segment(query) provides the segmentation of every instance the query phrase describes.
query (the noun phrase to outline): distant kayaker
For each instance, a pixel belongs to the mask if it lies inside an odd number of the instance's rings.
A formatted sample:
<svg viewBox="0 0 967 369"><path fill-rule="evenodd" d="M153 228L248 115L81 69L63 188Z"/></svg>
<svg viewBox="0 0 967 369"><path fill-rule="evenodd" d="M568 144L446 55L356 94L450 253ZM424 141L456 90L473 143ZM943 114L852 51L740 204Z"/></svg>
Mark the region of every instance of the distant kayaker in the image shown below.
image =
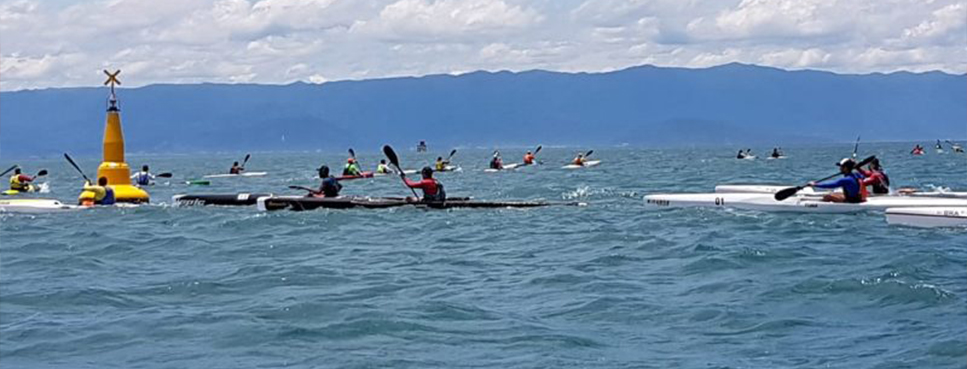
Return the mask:
<svg viewBox="0 0 967 369"><path fill-rule="evenodd" d="M523 158L523 164L526 165L532 165L534 164L535 156L531 151L527 151Z"/></svg>
<svg viewBox="0 0 967 369"><path fill-rule="evenodd" d="M143 186L152 185L155 178L155 176L150 173L148 165L143 165L140 172L136 173L130 177L134 180L136 185Z"/></svg>
<svg viewBox="0 0 967 369"><path fill-rule="evenodd" d="M821 183L811 182L808 185L815 188L828 189L832 189L843 188L841 193L836 192L828 194L823 197L823 201L843 203L863 203L866 199L866 191L865 187L861 185L863 178L861 174L853 172L856 162L849 158L845 158L837 163L843 176L839 179Z"/></svg>
<svg viewBox="0 0 967 369"><path fill-rule="evenodd" d="M771 155L772 158L779 158L783 156L783 154L780 149L779 147L774 147L773 151Z"/></svg>
<svg viewBox="0 0 967 369"><path fill-rule="evenodd" d="M861 168L857 168L857 171L865 177L862 181L862 186L871 186L874 194L890 194L890 183L889 178L883 170L878 158L871 160L867 170Z"/></svg>
<svg viewBox="0 0 967 369"><path fill-rule="evenodd" d="M241 165L240 167L239 162L235 161L232 166L230 170L229 174L241 174L245 169Z"/></svg>
<svg viewBox="0 0 967 369"><path fill-rule="evenodd" d="M938 139L935 145L935 148L938 150L942 150L943 148L940 140Z"/></svg>
<svg viewBox="0 0 967 369"><path fill-rule="evenodd" d="M427 150L427 146L425 142L426 141L421 140L418 145L417 148L417 152L426 152Z"/></svg>
<svg viewBox="0 0 967 369"><path fill-rule="evenodd" d="M437 180L433 178L433 170L429 167L425 167L421 170L422 180L420 181L412 181L405 177L405 174L402 175L407 186L411 188L420 188L423 192L422 202L440 202L445 201L446 197L443 185Z"/></svg>
<svg viewBox="0 0 967 369"><path fill-rule="evenodd" d="M921 155L925 152L924 151L923 147L918 144L916 144L916 146L911 150L911 154L916 155Z"/></svg>
<svg viewBox="0 0 967 369"><path fill-rule="evenodd" d="M322 165L318 170L318 174L322 181L318 191L312 191L310 195L313 197L338 197L341 190L342 186L334 177L330 176L330 170L328 166Z"/></svg>
<svg viewBox="0 0 967 369"><path fill-rule="evenodd" d="M31 191L32 185L29 183L35 180L36 178L28 175L22 174L21 168L17 167L19 168L14 169L14 172L9 181L10 186L10 190L22 192L27 192Z"/></svg>
<svg viewBox="0 0 967 369"><path fill-rule="evenodd" d="M88 191L94 193L95 195L93 204L89 203L81 204L86 206L95 205L112 205L116 203L114 189L108 186L108 179L105 177L99 177L97 185L93 185L89 182L86 182L83 188L84 191Z"/></svg>
<svg viewBox="0 0 967 369"><path fill-rule="evenodd" d="M746 156L744 152L744 150L740 149L737 154L736 158L739 159L744 159Z"/></svg>
<svg viewBox="0 0 967 369"><path fill-rule="evenodd" d="M387 165L385 159L381 159L377 167L376 172L376 173L387 174L393 173L392 169Z"/></svg>
<svg viewBox="0 0 967 369"><path fill-rule="evenodd" d="M580 153L573 159L571 164L579 166L583 166L585 162L585 158L584 153Z"/></svg>
<svg viewBox="0 0 967 369"><path fill-rule="evenodd" d="M445 160L441 157L436 158L435 166L435 170L438 171L445 171L450 162Z"/></svg>
<svg viewBox="0 0 967 369"><path fill-rule="evenodd" d="M501 158L499 152L495 152L493 157L489 164L490 169L495 169L499 170L503 169L502 159Z"/></svg>
<svg viewBox="0 0 967 369"><path fill-rule="evenodd" d="M354 158L351 157L347 159L347 163L344 168L342 175L345 176L361 176L361 171L359 167Z"/></svg>

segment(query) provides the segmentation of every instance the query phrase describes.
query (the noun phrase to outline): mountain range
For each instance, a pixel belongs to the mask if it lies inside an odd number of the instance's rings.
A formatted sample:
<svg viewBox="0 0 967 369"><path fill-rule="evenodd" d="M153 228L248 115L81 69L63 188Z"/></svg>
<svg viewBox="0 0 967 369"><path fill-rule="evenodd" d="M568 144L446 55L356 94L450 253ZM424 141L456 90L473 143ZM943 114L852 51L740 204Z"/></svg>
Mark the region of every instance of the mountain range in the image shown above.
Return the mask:
<svg viewBox="0 0 967 369"><path fill-rule="evenodd" d="M127 149L138 152L191 152L245 150L302 150L362 147L374 149L385 142L410 147L421 139L438 146L581 145L627 145L646 146L790 144L817 142L847 142L862 134L864 140L907 140L962 139L967 137L967 76L938 72L851 75L809 70L792 71L735 63L701 69L672 68L646 65L606 73L565 73L536 70L521 72L476 72L464 74L279 85L231 84L159 84L118 90ZM108 91L107 87L9 91L0 93L0 152L10 156L47 155L65 152L99 153Z"/></svg>

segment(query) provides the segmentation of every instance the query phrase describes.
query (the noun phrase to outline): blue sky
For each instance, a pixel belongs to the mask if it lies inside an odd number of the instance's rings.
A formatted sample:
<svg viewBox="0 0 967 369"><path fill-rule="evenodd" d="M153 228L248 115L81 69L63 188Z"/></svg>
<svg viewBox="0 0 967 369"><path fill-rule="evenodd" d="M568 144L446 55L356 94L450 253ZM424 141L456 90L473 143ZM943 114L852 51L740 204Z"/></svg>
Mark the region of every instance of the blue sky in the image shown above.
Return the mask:
<svg viewBox="0 0 967 369"><path fill-rule="evenodd" d="M738 62L792 69L815 69L846 73L940 70L953 73L967 73L967 1L935 0L539 0L153 0L0 0L0 89L8 91L29 88L100 85L102 68L121 68L125 87L157 83L272 83L309 82L493 70L607 71L643 64L666 66L701 67Z"/></svg>

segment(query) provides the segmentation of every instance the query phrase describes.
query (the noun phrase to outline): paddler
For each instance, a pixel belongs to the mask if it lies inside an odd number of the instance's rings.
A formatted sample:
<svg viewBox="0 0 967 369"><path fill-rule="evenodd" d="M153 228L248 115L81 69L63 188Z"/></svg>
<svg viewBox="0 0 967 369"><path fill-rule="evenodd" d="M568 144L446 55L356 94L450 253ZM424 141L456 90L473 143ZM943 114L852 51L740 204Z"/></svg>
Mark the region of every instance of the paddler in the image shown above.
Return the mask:
<svg viewBox="0 0 967 369"><path fill-rule="evenodd" d="M502 159L501 158L499 152L495 152L493 157L489 164L490 169L494 169L499 170L503 169Z"/></svg>
<svg viewBox="0 0 967 369"><path fill-rule="evenodd" d="M377 167L376 172L377 173L384 174L388 174L393 173L392 169L388 166L385 160L386 159L381 159Z"/></svg>
<svg viewBox="0 0 967 369"><path fill-rule="evenodd" d="M744 159L746 155L745 156L744 150L740 149L737 154L736 158L739 159Z"/></svg>
<svg viewBox="0 0 967 369"><path fill-rule="evenodd" d="M155 176L150 173L148 165L143 165L141 171L131 176L137 186L143 186L152 185L155 178Z"/></svg>
<svg viewBox="0 0 967 369"><path fill-rule="evenodd" d="M85 191L93 192L95 195L93 203L83 203L81 204L87 206L96 205L111 205L115 204L115 196L114 189L108 186L108 180L105 176L98 179L98 185L93 185L89 182L85 182L83 189Z"/></svg>
<svg viewBox="0 0 967 369"><path fill-rule="evenodd" d="M915 144L917 145L911 150L911 154L916 155L921 155L924 153L924 149L919 144Z"/></svg>
<svg viewBox="0 0 967 369"><path fill-rule="evenodd" d="M870 162L867 171L862 168L857 168L857 171L865 177L862 181L863 187L872 186L872 193L880 195L890 193L890 183L889 178L883 170L877 157Z"/></svg>
<svg viewBox="0 0 967 369"><path fill-rule="evenodd" d="M523 164L526 165L532 165L534 164L535 156L531 151L527 151L523 158Z"/></svg>
<svg viewBox="0 0 967 369"><path fill-rule="evenodd" d="M942 150L943 148L940 140L938 139L935 145L935 148L938 150Z"/></svg>
<svg viewBox="0 0 967 369"><path fill-rule="evenodd" d="M571 164L579 166L583 166L585 162L585 158L583 153L578 153L578 155L573 159Z"/></svg>
<svg viewBox="0 0 967 369"><path fill-rule="evenodd" d="M779 147L774 147L773 151L771 155L772 158L778 158L783 156L781 151Z"/></svg>
<svg viewBox="0 0 967 369"><path fill-rule="evenodd" d="M310 192L310 196L315 197L338 197L342 186L334 177L330 176L330 170L328 166L322 165L318 170L318 174L322 181L319 190Z"/></svg>
<svg viewBox="0 0 967 369"><path fill-rule="evenodd" d="M344 168L342 175L345 176L358 176L362 175L359 167L354 158L351 157L347 159L347 163Z"/></svg>
<svg viewBox="0 0 967 369"><path fill-rule="evenodd" d="M438 171L446 171L447 166L451 163L450 162L443 159L442 157L438 157L436 160L435 165L435 170Z"/></svg>
<svg viewBox="0 0 967 369"><path fill-rule="evenodd" d="M823 197L823 201L842 203L863 203L866 199L866 191L865 187L861 185L863 178L861 174L853 172L856 162L849 158L845 158L837 163L843 176L840 179L821 183L811 182L808 185L815 188L828 189L833 189L842 188L842 193L836 192L828 194Z"/></svg>
<svg viewBox="0 0 967 369"><path fill-rule="evenodd" d="M443 184L433 178L433 170L429 167L425 167L421 170L422 180L420 181L412 181L405 177L405 174L401 174L406 185L411 188L418 188L422 190L424 195L420 202L441 202L445 201L446 197Z"/></svg>
<svg viewBox="0 0 967 369"><path fill-rule="evenodd" d="M240 166L238 161L235 161L232 166L229 172L229 174L240 174L245 170L244 167Z"/></svg>
<svg viewBox="0 0 967 369"><path fill-rule="evenodd" d="M36 178L28 175L22 174L21 168L18 167L14 169L14 172L9 181L10 186L10 190L22 192L30 192L33 186L29 183L35 180Z"/></svg>

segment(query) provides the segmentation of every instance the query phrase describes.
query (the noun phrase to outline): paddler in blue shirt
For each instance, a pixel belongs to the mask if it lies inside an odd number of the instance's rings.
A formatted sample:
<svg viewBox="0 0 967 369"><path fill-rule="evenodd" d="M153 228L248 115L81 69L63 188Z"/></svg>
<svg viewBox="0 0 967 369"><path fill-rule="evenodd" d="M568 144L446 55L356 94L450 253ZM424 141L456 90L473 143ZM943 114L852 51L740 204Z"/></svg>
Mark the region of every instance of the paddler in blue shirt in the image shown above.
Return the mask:
<svg viewBox="0 0 967 369"><path fill-rule="evenodd" d="M324 165L318 169L318 176L323 180L318 191L311 191L311 197L338 197L342 186L334 177L330 176L330 170L328 166Z"/></svg>
<svg viewBox="0 0 967 369"><path fill-rule="evenodd" d="M94 192L95 196L93 204L82 204L87 206L94 205L112 205L116 203L115 194L113 188L108 187L108 180L105 176L98 179L98 185L94 186L90 182L86 182L83 188L84 191Z"/></svg>
<svg viewBox="0 0 967 369"><path fill-rule="evenodd" d="M861 184L864 177L858 173L854 173L855 161L849 158L845 158L837 163L843 176L839 179L821 183L811 182L808 185L815 188L830 189L842 188L842 193L832 193L828 194L823 197L823 201L842 203L863 203L866 199L866 189Z"/></svg>

